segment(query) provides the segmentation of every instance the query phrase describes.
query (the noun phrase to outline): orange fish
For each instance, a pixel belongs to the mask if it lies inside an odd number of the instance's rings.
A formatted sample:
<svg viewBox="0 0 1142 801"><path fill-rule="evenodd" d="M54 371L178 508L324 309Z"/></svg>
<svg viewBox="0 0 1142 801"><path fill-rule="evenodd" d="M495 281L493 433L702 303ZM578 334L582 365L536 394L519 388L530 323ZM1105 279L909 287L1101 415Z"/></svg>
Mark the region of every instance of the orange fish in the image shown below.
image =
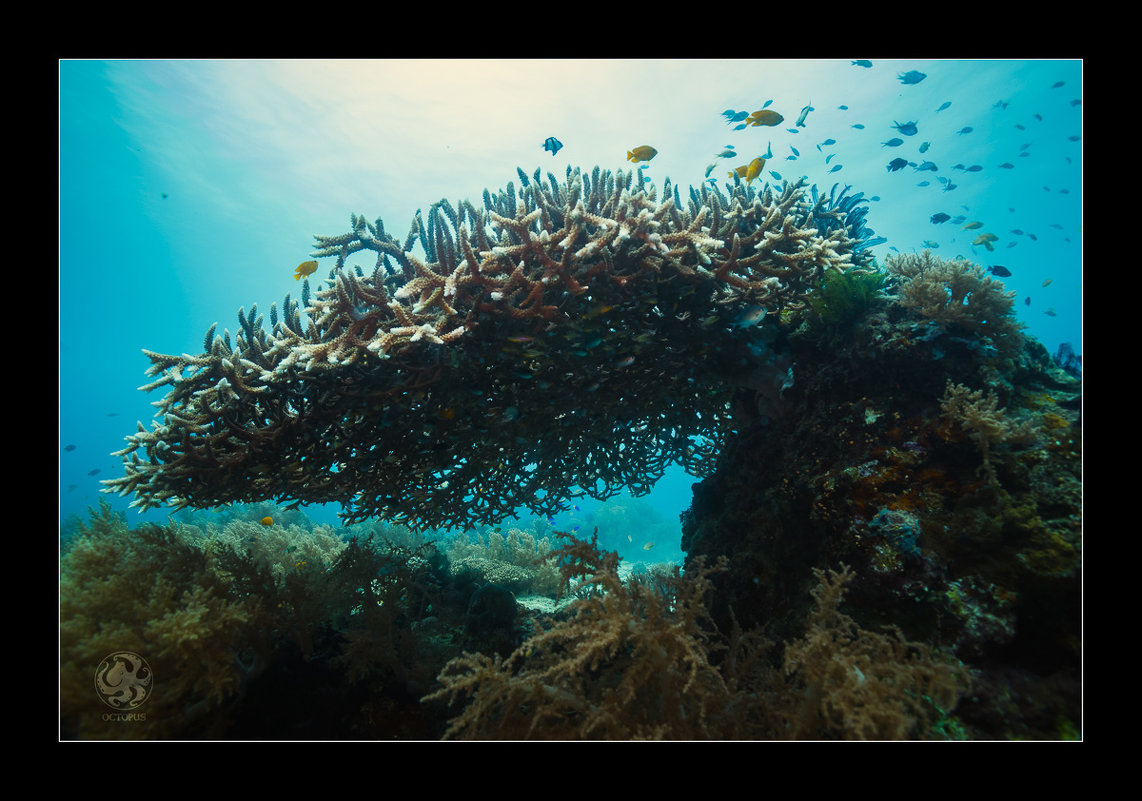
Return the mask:
<svg viewBox="0 0 1142 801"><path fill-rule="evenodd" d="M259 521L263 526L270 527L273 525L273 518L269 516L266 516Z"/></svg>
<svg viewBox="0 0 1142 801"><path fill-rule="evenodd" d="M318 269L318 262L314 260L301 263L295 270L295 280L299 280L303 277L313 274Z"/></svg>

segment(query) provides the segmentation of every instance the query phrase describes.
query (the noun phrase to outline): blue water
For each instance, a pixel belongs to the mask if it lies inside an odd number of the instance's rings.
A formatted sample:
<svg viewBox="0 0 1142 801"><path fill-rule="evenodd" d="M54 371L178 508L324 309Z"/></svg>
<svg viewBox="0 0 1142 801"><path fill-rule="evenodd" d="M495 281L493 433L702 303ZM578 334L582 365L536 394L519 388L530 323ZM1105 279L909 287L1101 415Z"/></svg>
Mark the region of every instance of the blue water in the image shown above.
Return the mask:
<svg viewBox="0 0 1142 801"><path fill-rule="evenodd" d="M65 61L60 66L60 518L81 514L103 497L124 510L129 499L99 494L99 480L121 474L116 451L139 420L149 426L155 399L135 390L146 381L144 348L166 353L201 352L203 335L212 323L235 330L238 307L270 303L298 290L292 270L309 255L314 234L343 234L351 212L383 218L390 232L402 236L416 211L445 196L455 202L518 180L515 167L563 175L567 165L626 169L625 152L645 143L659 150L647 171L656 184L698 185L711 162L715 179L771 149L765 179L807 177L827 192L836 182L875 198L866 222L888 241L874 249L877 257L931 247L937 255L1007 268L1026 330L1053 351L1066 341L1082 352L1082 61L877 61L867 69L845 60L815 61L268 62ZM691 479L676 469L645 500L668 522L689 504ZM733 130L722 112L759 110L766 101L785 118L781 125ZM937 164L938 171L886 170L894 158ZM981 231L997 235L993 253L970 244ZM336 509L306 508L312 519L333 523ZM550 135L565 145L554 158L541 147ZM913 70L926 74L918 84L903 84L897 76ZM596 505L586 500L578 518L555 521L575 526ZM165 520L166 512L131 513L129 519ZM965 221L935 225L929 219L940 212ZM905 136L891 126L911 122L919 129ZM715 158L730 144L741 158ZM811 106L802 128L794 124L805 106Z"/></svg>

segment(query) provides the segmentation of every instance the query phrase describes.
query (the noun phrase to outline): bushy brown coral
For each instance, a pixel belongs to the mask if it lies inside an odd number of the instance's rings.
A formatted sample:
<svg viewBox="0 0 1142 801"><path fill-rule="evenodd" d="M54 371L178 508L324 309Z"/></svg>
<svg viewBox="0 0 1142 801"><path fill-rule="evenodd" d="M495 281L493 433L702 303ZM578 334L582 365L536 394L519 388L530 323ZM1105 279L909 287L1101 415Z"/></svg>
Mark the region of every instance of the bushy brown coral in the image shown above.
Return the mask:
<svg viewBox="0 0 1142 801"><path fill-rule="evenodd" d="M446 737L503 739L616 739L707 738L719 736L718 725L731 696L721 673L709 661L706 597L711 589L709 569L697 569L683 582L676 571L669 588L639 581L624 583L618 578L618 555L599 552L592 542L578 541L563 533L570 543L552 555L563 564L565 577L585 580L571 615L534 635L507 658L470 653L451 661L439 677L444 687L425 699L467 702L452 721Z"/></svg>
<svg viewBox="0 0 1142 801"><path fill-rule="evenodd" d="M899 303L944 327L958 326L972 333L986 336L997 350L1008 355L1018 352L1023 343L1022 326L1014 316L1014 291L1006 291L1003 283L987 275L979 266L964 260L946 260L926 250L919 254L890 254L885 261L885 269L898 280L897 290Z"/></svg>
<svg viewBox="0 0 1142 801"><path fill-rule="evenodd" d="M852 618L838 611L846 586L853 577L847 567L838 572L814 570L819 583L812 593L817 604L805 637L786 646L784 670L793 680L783 699L794 702L784 714L789 738L904 739L935 736L930 728L955 706L960 696L971 686L968 670L942 658L926 645L907 641L898 628L889 628L884 634L859 628Z"/></svg>
<svg viewBox="0 0 1142 801"><path fill-rule="evenodd" d="M1010 418L999 405L999 399L993 389L985 396L982 390L973 390L961 384L953 384L949 379L944 396L940 400L940 408L946 425L959 428L977 445L982 455L981 471L994 481L995 469L991 459L992 450L997 445L1005 443L1025 444L1033 440L1039 431L1029 421L1017 422Z"/></svg>
<svg viewBox="0 0 1142 801"><path fill-rule="evenodd" d="M553 548L550 538L516 528L509 528L505 533L497 528L483 533L471 533L454 537L443 547L453 575L467 572L477 574L483 582L501 585L517 595L538 595L555 597L561 588L559 571L546 558Z"/></svg>
<svg viewBox="0 0 1142 801"><path fill-rule="evenodd" d="M757 343L761 314L798 303L826 270L849 266L860 242L825 199L806 200L803 183L788 184L780 194L736 184L728 196L703 185L684 207L676 189L665 188L662 203L631 174L594 170L590 175L569 169L566 182L520 174L522 187L484 196L484 208L441 201L416 218L403 245L385 232L382 222L353 217L349 234L318 238L316 256L337 260L326 284L302 308L287 296L280 312L271 305L269 332L256 306L239 312L240 332L207 333L202 355L169 356L150 352L149 389L170 385L151 430L140 425L122 452L126 475L106 482L108 490L136 496L134 506L207 506L240 499L344 503L348 521L379 517L421 528L495 522L522 505L543 516L559 511L574 485L602 500L623 489L644 494L672 460L704 475L730 427L729 401L737 383L781 383L785 375ZM347 260L367 250L376 260L363 269ZM425 259L411 252L419 240Z"/></svg>
<svg viewBox="0 0 1142 801"><path fill-rule="evenodd" d="M84 739L157 739L387 736L400 729L412 737L437 736L431 721L420 725L374 721L365 706L416 708L418 693L460 649L452 647L440 618L457 616L441 599L442 561L426 543L414 549L366 537L343 542L326 527L311 529L295 524L275 531L252 522L231 521L221 532L176 524L130 529L104 505L100 516L84 527L62 557L60 590L61 728L64 737ZM120 715L102 701L93 678L105 657L124 652L135 654L150 666L148 694Z"/></svg>
<svg viewBox="0 0 1142 801"><path fill-rule="evenodd" d="M211 568L209 554L185 541L169 528L148 526L132 531L104 505L99 517L86 527L62 559L60 594L61 706L64 730L71 736L104 739L130 739L209 734L227 721L218 711L240 687L243 677L238 656L253 638L261 607L257 597L234 598L222 577ZM141 655L153 670L154 683L149 697L137 716L125 721L105 715L110 710L101 703L92 681L96 666L111 653L127 651Z"/></svg>
<svg viewBox="0 0 1142 801"><path fill-rule="evenodd" d="M865 630L838 610L851 572L817 572L816 609L803 638L786 645L783 671L767 661L772 645L757 631L743 632L736 626L724 637L713 626L708 612L713 577L726 568L724 558L712 567L697 561L686 573L624 582L619 579L617 554L598 551L597 544L559 534L569 542L556 553L565 578L585 581L569 615L547 625L506 658L469 653L451 661L439 677L443 687L424 699L462 705L447 731L446 737L486 739L626 739L797 738L898 739L940 736L930 728L952 709L968 685L967 671L921 644L909 642L897 631L881 634Z"/></svg>

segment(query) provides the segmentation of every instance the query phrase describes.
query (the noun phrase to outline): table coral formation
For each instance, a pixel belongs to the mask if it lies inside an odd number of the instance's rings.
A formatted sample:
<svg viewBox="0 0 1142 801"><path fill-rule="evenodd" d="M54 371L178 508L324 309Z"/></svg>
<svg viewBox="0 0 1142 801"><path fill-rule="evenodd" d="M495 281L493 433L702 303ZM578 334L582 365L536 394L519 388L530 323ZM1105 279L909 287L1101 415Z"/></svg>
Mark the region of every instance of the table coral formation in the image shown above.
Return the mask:
<svg viewBox="0 0 1142 801"><path fill-rule="evenodd" d="M483 206L442 200L416 216L403 243L386 232L382 221L353 216L349 233L317 239L316 258L336 260L322 288L269 309L269 331L256 306L239 310L238 332L208 330L202 354L165 355L149 351L148 390L170 386L150 431L141 424L122 452L126 475L105 482L108 490L136 496L133 506L203 507L232 501L341 502L348 522L378 517L418 527L463 526L502 519L522 505L541 515L555 514L576 491L604 500L623 489L646 493L670 462L680 462L694 475L707 475L731 425L731 401L740 387L775 397L790 383L789 361L771 348L765 316L799 309L826 271L867 265L866 200L835 188L827 197L799 182L758 191L736 180L727 194L704 185L683 202L677 187L643 188L642 173L595 169L589 174L569 168L564 182L519 171L520 186L483 194ZM374 261L363 268L349 261L366 250Z"/></svg>

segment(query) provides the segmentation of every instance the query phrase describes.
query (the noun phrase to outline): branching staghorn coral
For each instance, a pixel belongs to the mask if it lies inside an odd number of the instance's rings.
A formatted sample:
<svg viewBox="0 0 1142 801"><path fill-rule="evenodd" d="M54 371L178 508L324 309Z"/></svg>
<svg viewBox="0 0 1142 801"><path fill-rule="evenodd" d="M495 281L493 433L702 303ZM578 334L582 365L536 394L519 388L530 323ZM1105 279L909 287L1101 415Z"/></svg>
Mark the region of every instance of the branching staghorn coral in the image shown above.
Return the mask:
<svg viewBox="0 0 1142 801"><path fill-rule="evenodd" d="M208 330L202 354L175 356L144 351L152 361L145 390L171 386L149 431L141 423L122 451L126 475L106 482L108 490L136 496L135 506L203 507L231 501L341 502L348 522L377 517L419 528L495 523L523 505L539 515L555 514L576 491L604 500L622 489L645 494L672 461L704 476L730 427L730 398L737 387L781 386L789 377L761 342L757 322L767 313L798 306L827 268L842 270L862 259L863 218L857 197L807 198L802 181L759 192L736 181L727 194L703 185L685 206L667 181L661 203L635 174L596 169L589 174L569 169L565 183L519 172L521 187L483 195L483 207L443 200L416 217L403 243L386 233L383 224L352 215L348 234L317 238L316 257L336 259L327 281L303 305L287 296L280 311L271 305L269 331L256 307L240 310L237 334ZM365 269L347 260L368 251L376 260ZM411 250L419 240L424 259Z"/></svg>

